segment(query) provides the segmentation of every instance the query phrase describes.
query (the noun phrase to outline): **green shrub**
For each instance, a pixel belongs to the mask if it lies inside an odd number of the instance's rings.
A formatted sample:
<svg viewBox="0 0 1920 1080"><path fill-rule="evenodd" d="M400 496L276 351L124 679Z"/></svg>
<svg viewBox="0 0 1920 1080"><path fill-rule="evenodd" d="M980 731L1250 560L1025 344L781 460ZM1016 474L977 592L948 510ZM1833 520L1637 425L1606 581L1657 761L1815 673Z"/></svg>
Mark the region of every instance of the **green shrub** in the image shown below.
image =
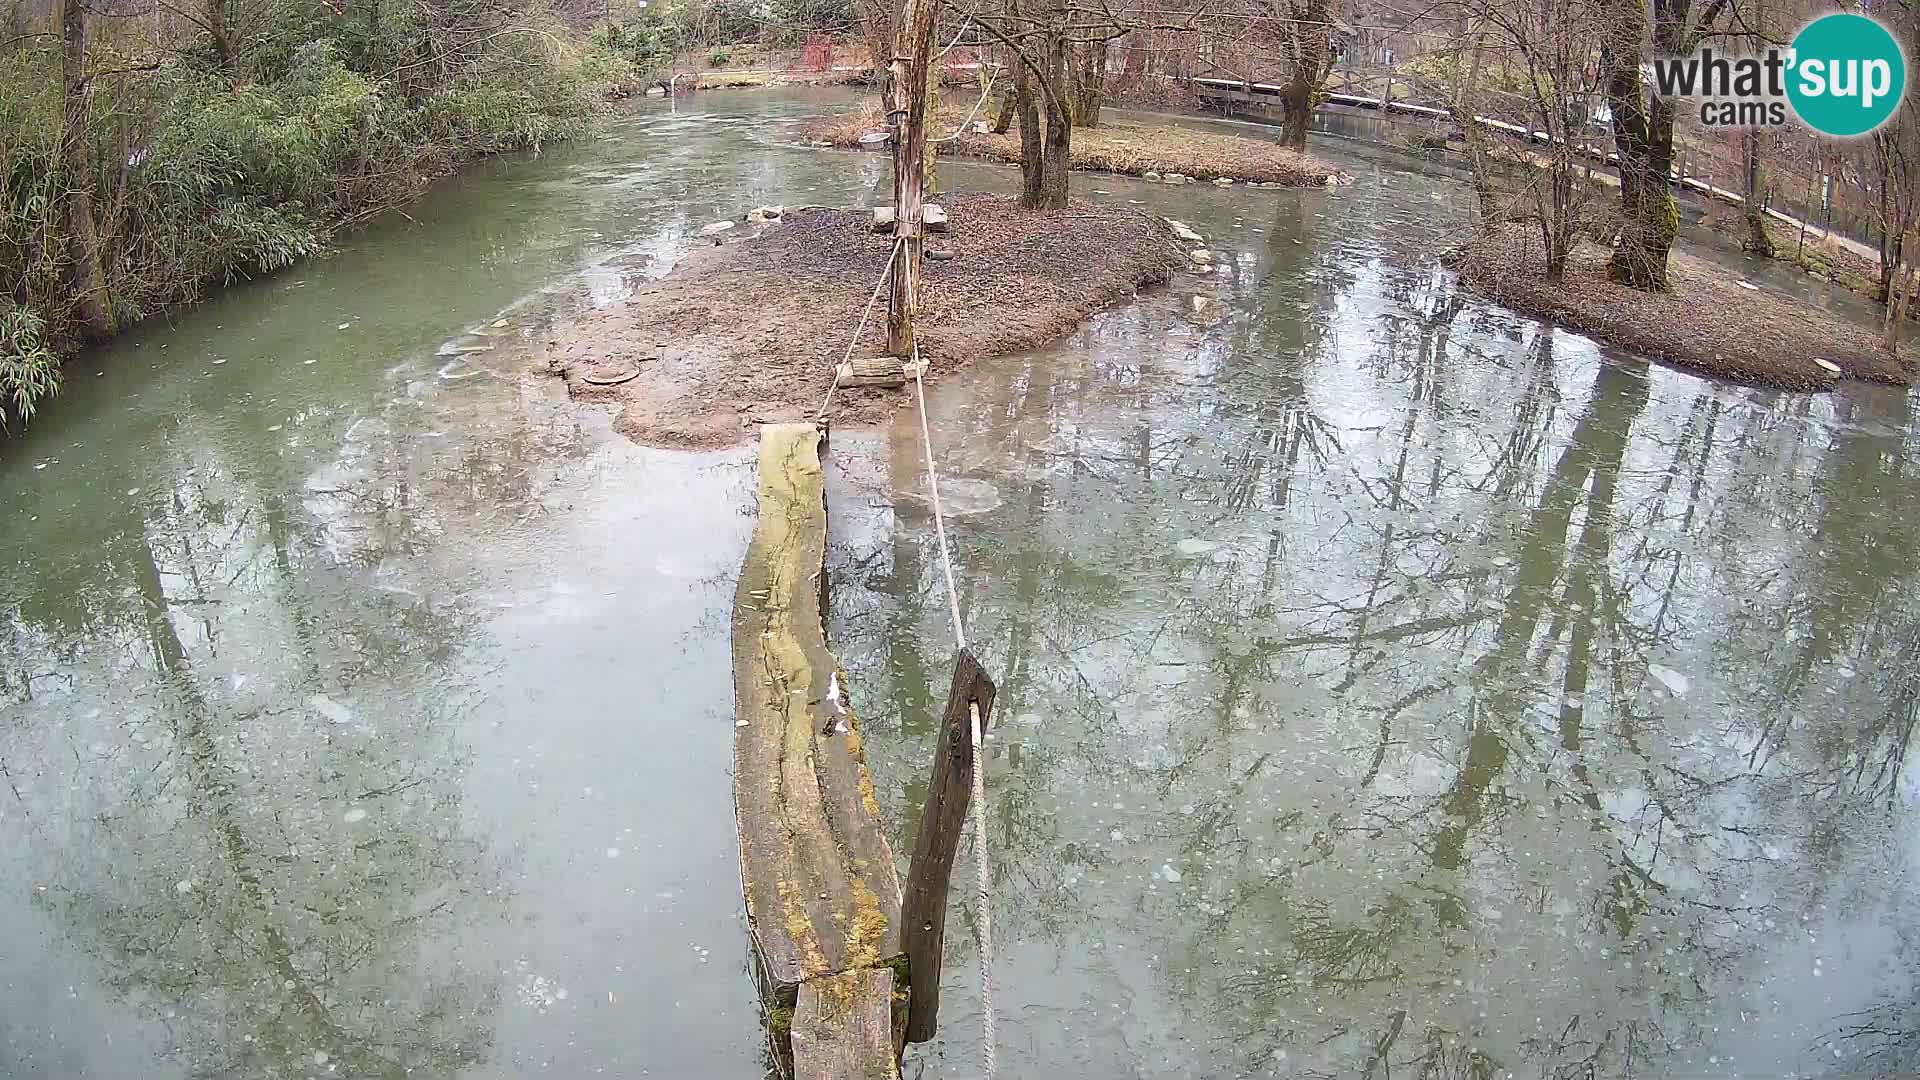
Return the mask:
<svg viewBox="0 0 1920 1080"><path fill-rule="evenodd" d="M563 43L553 27L521 12L514 20L526 30L494 32L500 13L488 0L452 0L444 6L393 9L384 23L327 18L317 5L285 5L227 61L218 61L208 42L187 41L155 70L136 63L144 55L116 55L111 39L94 43L90 67L141 69L92 82L86 127L107 300L121 325L198 298L219 282L278 269L323 251L332 231L410 198L433 176L475 155L533 148L587 130L608 87L637 80L636 58L664 57L664 29L657 20L643 32L580 51ZM43 40L0 55L0 424L26 420L58 384L57 358L74 347L72 244L66 240L66 203L58 53ZM483 42L457 53L443 49L449 34ZM415 20L442 20L431 32Z"/></svg>
<svg viewBox="0 0 1920 1080"><path fill-rule="evenodd" d="M860 22L851 0L774 0L771 9L775 23L782 30L783 44L796 44L810 32L842 34L857 30Z"/></svg>
<svg viewBox="0 0 1920 1080"><path fill-rule="evenodd" d="M672 34L666 24L657 17L621 23L609 23L595 30L590 40L598 52L626 61L634 70L635 78L644 78L670 65L673 49Z"/></svg>
<svg viewBox="0 0 1920 1080"><path fill-rule="evenodd" d="M709 54L708 59L710 67L719 68L726 65L730 57L728 52L722 49L716 49Z"/></svg>
<svg viewBox="0 0 1920 1080"><path fill-rule="evenodd" d="M57 391L60 375L59 358L46 341L44 323L38 314L0 298L0 430L9 426L9 415L24 423L32 417L38 400L51 396Z"/></svg>

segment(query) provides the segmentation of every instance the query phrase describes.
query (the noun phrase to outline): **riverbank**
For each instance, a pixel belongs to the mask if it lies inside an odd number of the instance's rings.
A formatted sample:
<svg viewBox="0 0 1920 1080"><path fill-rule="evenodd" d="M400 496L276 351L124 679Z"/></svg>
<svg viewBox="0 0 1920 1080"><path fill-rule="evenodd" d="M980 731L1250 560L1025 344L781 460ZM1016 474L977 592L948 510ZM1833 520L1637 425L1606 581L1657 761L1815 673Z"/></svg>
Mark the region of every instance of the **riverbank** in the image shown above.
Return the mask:
<svg viewBox="0 0 1920 1080"><path fill-rule="evenodd" d="M1608 249L1583 242L1571 255L1562 283L1547 282L1542 244L1530 228L1509 224L1469 243L1452 259L1462 281L1514 309L1550 319L1608 343L1642 353L1659 362L1740 382L1796 390L1827 389L1840 377L1905 386L1911 382L1914 356L1887 354L1875 334L1771 290L1743 284L1726 270L1677 249L1671 256L1669 293L1648 293L1615 284L1607 276Z"/></svg>
<svg viewBox="0 0 1920 1080"><path fill-rule="evenodd" d="M63 361L144 321L173 313L225 285L274 272L328 251L336 233L412 201L439 178L472 161L505 152L531 150L587 132L606 111L605 99L639 79L633 64L546 30L551 48L531 30L493 35L469 51L457 73L410 64L391 71L383 58L425 48L429 27L399 29L373 43L321 39L289 61L259 50L223 59L195 53L95 81L77 110L88 134L77 142L68 132L76 108L61 85L62 57L53 44L32 44L0 60L0 181L0 267L0 429L24 423L59 388ZM148 47L144 39L116 37L125 27L92 27L98 49Z"/></svg>
<svg viewBox="0 0 1920 1080"><path fill-rule="evenodd" d="M696 248L673 272L618 305L584 318L536 358L543 370L563 378L573 398L620 405L617 428L637 441L651 445L713 447L740 442L753 423L811 417L819 406L890 253L890 238L872 232L869 212L811 207L787 212L784 220L717 247ZM916 322L921 352L933 377L954 371L973 361L1036 347L1068 333L1097 311L1167 279L1184 258L1166 225L1133 208L1076 204L1063 212L1029 212L1007 197L958 193L942 198L951 229L931 238L922 276L924 298ZM831 416L837 423L878 423L906 400L898 390L847 388L837 394ZM879 355L885 347L884 300L869 319L853 356Z"/></svg>
<svg viewBox="0 0 1920 1080"><path fill-rule="evenodd" d="M1082 171L1103 171L1135 176L1176 174L1202 182L1220 179L1298 187L1318 186L1341 177L1333 166L1269 141L1191 127L1109 116L1099 127L1075 127L1071 143L1072 169ZM1022 158L1018 128L1005 134L981 133L968 122L974 106L971 96L965 103L944 103L930 129L940 133L939 156L975 158L1017 165ZM849 149L862 148L861 137L887 128L881 104L872 100L808 126L805 135L819 143Z"/></svg>

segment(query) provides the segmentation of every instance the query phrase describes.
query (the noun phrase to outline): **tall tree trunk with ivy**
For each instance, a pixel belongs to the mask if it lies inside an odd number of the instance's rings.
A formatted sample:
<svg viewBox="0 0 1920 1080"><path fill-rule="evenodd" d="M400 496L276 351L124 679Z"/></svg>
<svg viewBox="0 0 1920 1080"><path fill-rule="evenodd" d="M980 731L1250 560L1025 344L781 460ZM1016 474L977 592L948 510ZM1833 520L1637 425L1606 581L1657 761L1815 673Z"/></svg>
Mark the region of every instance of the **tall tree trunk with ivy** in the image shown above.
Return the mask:
<svg viewBox="0 0 1920 1080"><path fill-rule="evenodd" d="M62 11L62 64L63 124L61 146L61 165L64 187L66 250L71 267L75 321L82 333L94 339L107 338L117 331L102 265L101 243L95 213L95 196L88 127L88 81L85 71L86 43L85 9L81 0L64 0Z"/></svg>
<svg viewBox="0 0 1920 1080"><path fill-rule="evenodd" d="M1045 152L1043 156L1039 188L1029 205L1038 209L1064 209L1068 201L1071 154L1070 148L1073 123L1071 51L1065 29L1065 11L1063 6L1046 37L1044 67L1049 77L1041 81L1045 118Z"/></svg>
<svg viewBox="0 0 1920 1080"><path fill-rule="evenodd" d="M1645 94L1642 76L1646 22L1645 0L1619 0L1613 13L1602 55L1607 101L1612 117L1621 191L1621 220L1616 248L1609 265L1610 276L1619 283L1646 290L1663 290L1668 287L1667 268L1669 255L1678 231L1678 212L1668 187L1672 158L1672 104L1668 100Z"/></svg>
<svg viewBox="0 0 1920 1080"><path fill-rule="evenodd" d="M1610 276L1619 283L1646 290L1665 290L1668 286L1668 260L1678 233L1678 210L1670 190L1674 148L1674 101L1655 94L1647 94L1642 75L1649 35L1655 55L1683 56L1692 54L1706 38L1719 18L1731 9L1731 0L1707 0L1696 21L1691 0L1652 0L1650 36L1648 0L1611 0L1613 10L1601 45L1606 101L1612 114L1621 190L1621 223L1616 249L1609 265Z"/></svg>
<svg viewBox="0 0 1920 1080"><path fill-rule="evenodd" d="M1294 5L1294 16L1290 22L1288 42L1291 64L1290 75L1281 95L1284 108L1281 138L1281 145L1304 152L1316 99L1332 63L1332 22L1336 16L1333 0L1307 0Z"/></svg>

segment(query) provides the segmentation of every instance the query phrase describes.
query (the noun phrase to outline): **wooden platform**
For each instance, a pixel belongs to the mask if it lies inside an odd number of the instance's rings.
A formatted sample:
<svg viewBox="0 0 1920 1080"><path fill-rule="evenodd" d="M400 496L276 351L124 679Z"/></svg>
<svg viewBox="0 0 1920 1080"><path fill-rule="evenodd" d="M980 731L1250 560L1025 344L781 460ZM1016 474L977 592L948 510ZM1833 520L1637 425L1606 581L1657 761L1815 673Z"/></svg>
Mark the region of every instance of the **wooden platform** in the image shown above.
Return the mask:
<svg viewBox="0 0 1920 1080"><path fill-rule="evenodd" d="M810 424L770 424L761 428L757 523L736 591L732 640L736 703L734 787L745 900L777 1058L798 1077L896 1077L900 1027L892 969L901 962L900 889L892 853L879 825L878 811L843 673L827 648L824 635L826 514L818 429ZM888 1036L876 1041L876 1025Z"/></svg>

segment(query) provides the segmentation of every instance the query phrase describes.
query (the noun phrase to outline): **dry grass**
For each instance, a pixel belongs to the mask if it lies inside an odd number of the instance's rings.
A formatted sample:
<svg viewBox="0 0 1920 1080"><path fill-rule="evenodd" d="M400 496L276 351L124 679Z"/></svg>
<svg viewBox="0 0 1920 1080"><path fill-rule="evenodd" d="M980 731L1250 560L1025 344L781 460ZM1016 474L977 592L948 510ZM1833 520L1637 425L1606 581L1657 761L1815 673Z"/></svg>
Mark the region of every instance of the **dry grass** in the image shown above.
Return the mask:
<svg viewBox="0 0 1920 1080"><path fill-rule="evenodd" d="M699 72L692 89L697 90L710 90L795 85L849 85L867 83L871 76L870 69L841 68L822 71L796 70L742 70L724 69Z"/></svg>
<svg viewBox="0 0 1920 1080"><path fill-rule="evenodd" d="M1650 294L1612 283L1606 272L1609 249L1584 243L1573 253L1563 281L1556 285L1545 281L1543 252L1538 235L1528 226L1508 225L1470 243L1457 256L1456 265L1462 280L1516 310L1548 318L1603 341L1642 353L1666 364L1740 382L1798 390L1829 389L1837 378L1814 361L1817 356L1841 367L1844 377L1898 385L1910 383L1912 355L1893 356L1880 348L1878 336L1798 300L1766 288L1745 289L1722 268L1678 250L1671 255L1670 292Z"/></svg>
<svg viewBox="0 0 1920 1080"><path fill-rule="evenodd" d="M1111 172L1130 175L1180 173L1202 181L1228 176L1236 180L1300 186L1319 186L1339 173L1332 166L1265 140L1180 126L1114 118L1095 128L1075 128L1072 139L1072 166L1075 170ZM974 106L974 94L963 102L944 103L932 128L939 137L960 130L958 135L940 144L940 155L980 158L1014 164L1022 158L1017 128L1005 135L981 134L960 128ZM886 129L882 109L878 102L869 102L838 116L826 118L809 127L807 135L828 145L858 149L861 135Z"/></svg>

